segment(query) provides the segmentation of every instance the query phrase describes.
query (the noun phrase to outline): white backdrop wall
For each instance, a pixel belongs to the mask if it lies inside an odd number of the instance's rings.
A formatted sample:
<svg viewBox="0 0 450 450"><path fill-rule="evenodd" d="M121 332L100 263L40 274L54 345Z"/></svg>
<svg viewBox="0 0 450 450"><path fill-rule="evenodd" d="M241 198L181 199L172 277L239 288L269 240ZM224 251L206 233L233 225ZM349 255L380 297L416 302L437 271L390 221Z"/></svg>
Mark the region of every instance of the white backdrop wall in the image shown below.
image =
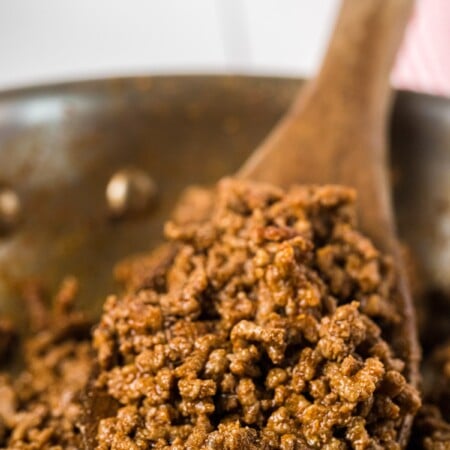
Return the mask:
<svg viewBox="0 0 450 450"><path fill-rule="evenodd" d="M337 11L338 0L0 0L0 89L38 83L113 75L160 73L232 72L289 75L311 75L315 70L324 50Z"/></svg>

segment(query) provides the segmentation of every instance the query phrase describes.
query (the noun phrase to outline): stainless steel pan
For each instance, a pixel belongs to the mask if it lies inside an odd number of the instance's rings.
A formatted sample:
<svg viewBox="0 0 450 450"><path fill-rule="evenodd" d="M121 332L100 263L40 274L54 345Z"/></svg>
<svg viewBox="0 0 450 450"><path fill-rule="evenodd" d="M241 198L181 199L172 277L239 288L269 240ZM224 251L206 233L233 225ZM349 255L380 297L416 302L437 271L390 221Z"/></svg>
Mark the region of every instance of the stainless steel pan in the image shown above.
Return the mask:
<svg viewBox="0 0 450 450"><path fill-rule="evenodd" d="M0 185L8 185L17 192L21 202L22 218L10 233L0 236L0 313L6 312L20 319L22 306L17 296L21 283L31 277L39 277L52 289L66 273L76 275L81 281L80 305L94 315L98 314L105 295L114 289L111 273L115 262L131 253L146 251L161 239L161 226L183 187L191 183L209 183L235 170L266 134L286 109L300 84L299 80L232 76L175 76L99 80L38 87L0 93ZM396 206L400 235L416 252L425 269L427 289L450 289L450 100L400 91L397 97L392 122L392 156ZM156 181L160 193L155 207L149 214L114 221L109 217L105 197L105 186L113 172L130 165L144 168Z"/></svg>

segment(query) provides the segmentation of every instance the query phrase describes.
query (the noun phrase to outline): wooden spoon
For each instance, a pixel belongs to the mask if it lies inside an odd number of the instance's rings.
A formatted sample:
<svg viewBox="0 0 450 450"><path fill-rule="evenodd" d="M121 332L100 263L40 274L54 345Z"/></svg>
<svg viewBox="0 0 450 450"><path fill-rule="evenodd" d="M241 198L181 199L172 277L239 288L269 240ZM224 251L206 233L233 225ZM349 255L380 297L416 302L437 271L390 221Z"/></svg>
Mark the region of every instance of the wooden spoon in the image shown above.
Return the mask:
<svg viewBox="0 0 450 450"><path fill-rule="evenodd" d="M390 101L389 73L411 9L412 0L344 0L332 38L319 75L301 91L290 110L238 173L239 177L287 186L293 183L337 183L352 186L358 190L360 223L364 232L370 236L379 248L393 255L399 271L398 296L404 319L395 336L395 347L407 364L407 377L413 385L417 386L419 354L413 309L396 240L386 167L387 117ZM110 412L114 405L92 387L87 390L85 406L85 418L82 431L85 448L92 448L98 421L104 417L105 409ZM403 422L399 440L402 446L407 444L413 417L409 417Z"/></svg>
<svg viewBox="0 0 450 450"><path fill-rule="evenodd" d="M413 0L343 0L339 16L328 49L318 76L302 89L290 109L274 129L238 172L238 176L257 181L263 181L286 187L294 183L310 184L336 183L354 187L358 194L358 211L360 227L382 251L392 255L398 271L398 302L404 319L396 333L393 344L407 365L406 375L410 383L417 387L419 379L419 366L420 352L417 337L414 311L396 236L390 193L389 177L386 161L388 115L391 104L390 72L413 4ZM407 444L413 417L406 417L399 436L402 446Z"/></svg>

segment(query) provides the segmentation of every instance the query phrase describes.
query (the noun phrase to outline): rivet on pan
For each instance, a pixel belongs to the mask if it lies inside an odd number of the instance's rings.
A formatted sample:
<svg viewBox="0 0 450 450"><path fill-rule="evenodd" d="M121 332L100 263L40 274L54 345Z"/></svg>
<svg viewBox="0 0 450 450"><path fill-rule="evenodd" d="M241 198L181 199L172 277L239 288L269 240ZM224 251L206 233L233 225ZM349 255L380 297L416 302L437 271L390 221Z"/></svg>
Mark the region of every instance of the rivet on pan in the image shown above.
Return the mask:
<svg viewBox="0 0 450 450"><path fill-rule="evenodd" d="M0 235L10 233L20 220L21 210L21 203L19 197L15 191L8 187L0 187Z"/></svg>
<svg viewBox="0 0 450 450"><path fill-rule="evenodd" d="M146 211L153 203L155 199L157 190L155 182L145 171L135 168L128 168L117 171L110 179L106 188L106 198L110 214L114 217L122 217L134 213L138 213Z"/></svg>

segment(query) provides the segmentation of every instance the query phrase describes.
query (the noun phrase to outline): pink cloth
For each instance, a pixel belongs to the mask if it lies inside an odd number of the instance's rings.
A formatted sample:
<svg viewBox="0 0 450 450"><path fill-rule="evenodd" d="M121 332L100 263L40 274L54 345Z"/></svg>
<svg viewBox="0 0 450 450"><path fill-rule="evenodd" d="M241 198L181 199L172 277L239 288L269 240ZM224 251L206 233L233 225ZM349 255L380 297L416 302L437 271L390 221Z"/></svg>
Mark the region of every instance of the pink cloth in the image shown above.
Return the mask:
<svg viewBox="0 0 450 450"><path fill-rule="evenodd" d="M392 76L392 80L395 87L438 95L450 96L450 0L417 0L411 21L407 29L404 41L398 55Z"/></svg>

